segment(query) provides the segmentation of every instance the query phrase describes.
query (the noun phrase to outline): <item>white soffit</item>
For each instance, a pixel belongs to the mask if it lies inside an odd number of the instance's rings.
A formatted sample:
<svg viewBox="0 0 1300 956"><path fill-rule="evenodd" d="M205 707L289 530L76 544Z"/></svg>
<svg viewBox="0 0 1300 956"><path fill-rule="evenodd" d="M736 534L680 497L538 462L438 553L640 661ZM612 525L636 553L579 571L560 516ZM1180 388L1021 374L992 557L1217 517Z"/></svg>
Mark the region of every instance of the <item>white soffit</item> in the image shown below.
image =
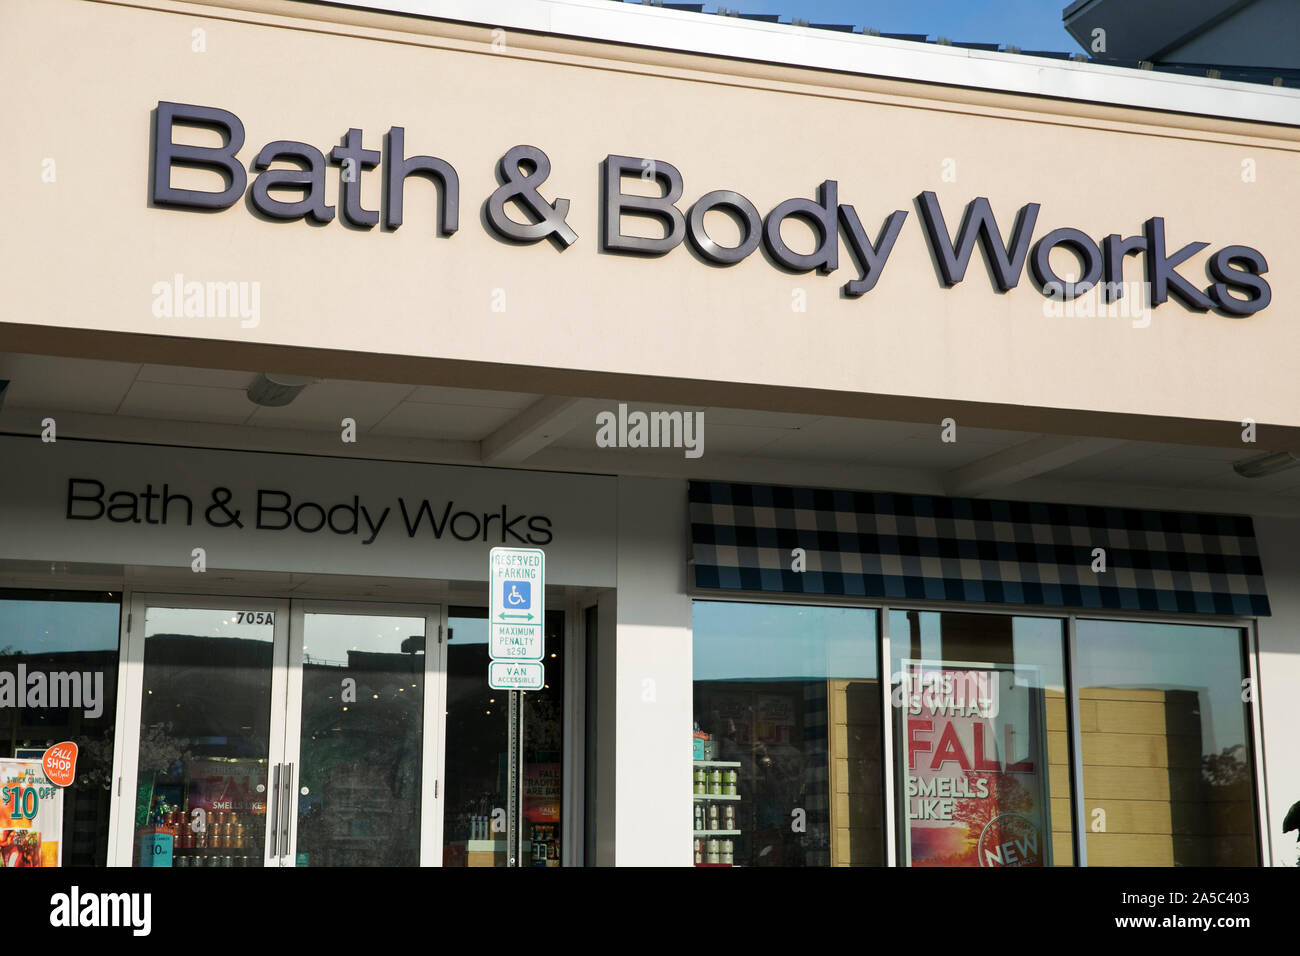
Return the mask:
<svg viewBox="0 0 1300 956"><path fill-rule="evenodd" d="M852 34L603 0L312 0L324 4L367 9L502 28L826 70L1032 95L1294 126L1300 126L1300 90L1133 69ZM791 12L798 13L799 0L790 0Z"/></svg>

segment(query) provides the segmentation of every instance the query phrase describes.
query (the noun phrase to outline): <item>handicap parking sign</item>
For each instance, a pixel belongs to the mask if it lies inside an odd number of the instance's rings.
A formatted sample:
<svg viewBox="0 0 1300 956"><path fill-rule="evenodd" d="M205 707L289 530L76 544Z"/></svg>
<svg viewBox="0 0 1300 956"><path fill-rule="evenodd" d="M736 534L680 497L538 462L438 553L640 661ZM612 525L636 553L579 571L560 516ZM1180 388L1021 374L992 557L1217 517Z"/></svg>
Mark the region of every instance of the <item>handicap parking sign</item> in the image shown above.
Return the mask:
<svg viewBox="0 0 1300 956"><path fill-rule="evenodd" d="M505 609L512 610L516 609L523 610L531 608L531 581L506 579L502 584L502 602Z"/></svg>
<svg viewBox="0 0 1300 956"><path fill-rule="evenodd" d="M545 612L545 554L539 549L492 548L490 555L490 657L497 661L508 661L513 664L542 661L544 649L543 625ZM503 677L500 686L504 689L530 689L536 678L535 667Z"/></svg>

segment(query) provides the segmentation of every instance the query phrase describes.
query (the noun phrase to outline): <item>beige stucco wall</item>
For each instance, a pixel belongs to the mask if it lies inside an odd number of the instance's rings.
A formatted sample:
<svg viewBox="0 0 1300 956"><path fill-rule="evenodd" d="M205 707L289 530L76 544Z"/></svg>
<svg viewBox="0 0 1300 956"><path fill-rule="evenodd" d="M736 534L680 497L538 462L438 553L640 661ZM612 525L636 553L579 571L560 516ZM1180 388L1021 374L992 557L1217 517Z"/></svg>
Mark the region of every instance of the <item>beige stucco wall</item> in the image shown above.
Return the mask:
<svg viewBox="0 0 1300 956"><path fill-rule="evenodd" d="M1261 447L1280 446L1300 435L1300 389L1292 365L1300 347L1300 278L1292 233L1300 203L1300 131L1049 102L748 65L731 66L690 57L545 41L472 29L297 5L244 3L256 12L215 6L50 0L3 0L0 56L11 79L0 125L0 161L7 170L0 253L8 278L2 315L9 347L130 357L157 354L157 340L73 336L55 330L85 329L170 338L168 358L196 365L303 365L276 345L361 354L329 359L332 375L418 378L449 367L485 386L610 394L618 384L673 379L713 384L714 399L793 408L780 389L823 412L932 416L946 409L992 409L980 423L1099 432L1106 415L1132 415L1126 435L1178 439L1176 419L1222 423L1187 432L1201 442L1237 443L1242 417L1284 429L1261 433ZM1042 203L1036 237L1057 226L1137 236L1147 216L1164 215L1171 249L1194 240L1255 246L1269 259L1273 305L1251 318L1195 313L1171 299L1141 329L1126 317L1048 317L1027 273L1011 293L997 294L979 261L956 288L943 289L930 259L913 197L925 189L937 192L951 231L971 198L987 196L1007 233L1021 204ZM242 203L214 215L149 206L150 113L159 100L224 107L245 122L245 165L267 141L297 138L327 152L351 126L376 150L390 125L406 127L406 154L429 153L451 162L460 175L460 232L436 237L431 185L408 181L404 226L396 232L261 221ZM873 236L895 208L909 214L880 285L859 299L841 297L840 286L858 275L845 246L833 276L782 273L758 253L726 270L698 261L685 243L660 259L598 252L599 163L611 152L671 161L685 178L683 208L710 189L737 189L765 213L787 197L813 197L820 181L832 177ZM542 193L572 200L569 222L581 238L571 249L503 244L479 222L501 153L520 142L545 149L554 167ZM237 318L155 318L152 287L179 272L189 280L260 282L261 325L245 330ZM381 168L364 174L366 206L379 209ZM1208 284L1203 253L1179 271L1202 289ZM446 361L442 367L374 357L375 353ZM338 205L337 168L329 169L329 202ZM1256 182L1242 182L1242 160L1254 160ZM53 158L58 179L42 181L43 160ZM194 29L204 29L205 53L192 51ZM1097 417L1054 415L1053 409L1106 413ZM283 11L353 22L289 19ZM1131 257L1126 278L1140 279L1140 258Z"/></svg>

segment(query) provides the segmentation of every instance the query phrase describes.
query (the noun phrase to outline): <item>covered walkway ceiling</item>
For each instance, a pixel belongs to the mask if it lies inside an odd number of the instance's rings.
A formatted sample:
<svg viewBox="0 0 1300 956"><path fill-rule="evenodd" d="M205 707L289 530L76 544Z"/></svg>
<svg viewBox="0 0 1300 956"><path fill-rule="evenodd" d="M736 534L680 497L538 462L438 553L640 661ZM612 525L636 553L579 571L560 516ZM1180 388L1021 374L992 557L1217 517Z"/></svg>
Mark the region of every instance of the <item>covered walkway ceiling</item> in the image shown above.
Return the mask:
<svg viewBox="0 0 1300 956"><path fill-rule="evenodd" d="M970 427L956 420L955 441L944 441L941 425L735 408L652 404L617 396L602 399L450 387L326 379L313 382L285 407L266 407L253 403L246 392L259 373L9 353L0 355L0 380L10 380L0 415L0 431L38 433L45 418L55 418L58 436L596 473L783 482L874 490L1105 503L1136 489L1144 506L1300 516L1300 467L1252 480L1237 475L1231 463L1271 450L1252 444L1208 446ZM703 412L703 455L690 459L681 448L599 448L595 416L604 410L616 414L621 403L626 411ZM357 442L341 439L343 419L355 419Z"/></svg>

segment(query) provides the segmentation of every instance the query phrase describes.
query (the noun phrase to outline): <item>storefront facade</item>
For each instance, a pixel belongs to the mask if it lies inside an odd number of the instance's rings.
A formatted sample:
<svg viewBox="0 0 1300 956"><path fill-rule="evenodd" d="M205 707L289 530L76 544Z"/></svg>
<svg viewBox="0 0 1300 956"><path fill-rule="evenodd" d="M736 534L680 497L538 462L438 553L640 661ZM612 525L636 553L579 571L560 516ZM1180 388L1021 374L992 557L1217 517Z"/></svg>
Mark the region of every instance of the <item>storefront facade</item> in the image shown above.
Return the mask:
<svg viewBox="0 0 1300 956"><path fill-rule="evenodd" d="M958 51L586 0L510 5L10 0L2 51L18 75L44 78L8 105L0 147L32 180L13 191L0 256L14 267L2 316L0 644L16 657L8 758L69 738L81 746L80 781L64 794L64 865L499 865L505 710L486 684L487 551L497 545L543 548L547 556L546 689L525 698L525 861L538 865L1275 865L1296 859L1280 822L1300 793L1290 740L1300 607L1300 470L1239 479L1232 462L1300 446L1291 215L1300 204L1300 96L1295 91ZM51 674L38 699L27 674Z"/></svg>

